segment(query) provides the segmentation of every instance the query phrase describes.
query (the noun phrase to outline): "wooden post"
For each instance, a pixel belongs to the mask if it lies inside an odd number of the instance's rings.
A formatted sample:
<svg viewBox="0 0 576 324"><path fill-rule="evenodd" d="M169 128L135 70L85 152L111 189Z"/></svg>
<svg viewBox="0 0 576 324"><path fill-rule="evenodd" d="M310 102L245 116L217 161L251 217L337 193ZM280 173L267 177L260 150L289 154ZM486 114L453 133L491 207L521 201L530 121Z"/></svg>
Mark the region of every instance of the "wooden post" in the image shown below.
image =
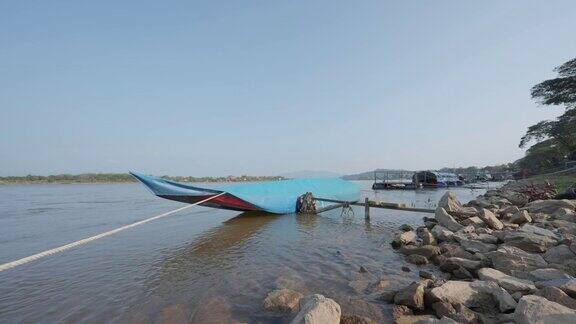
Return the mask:
<svg viewBox="0 0 576 324"><path fill-rule="evenodd" d="M366 196L365 201L365 219L368 220L370 219L370 209L369 200Z"/></svg>

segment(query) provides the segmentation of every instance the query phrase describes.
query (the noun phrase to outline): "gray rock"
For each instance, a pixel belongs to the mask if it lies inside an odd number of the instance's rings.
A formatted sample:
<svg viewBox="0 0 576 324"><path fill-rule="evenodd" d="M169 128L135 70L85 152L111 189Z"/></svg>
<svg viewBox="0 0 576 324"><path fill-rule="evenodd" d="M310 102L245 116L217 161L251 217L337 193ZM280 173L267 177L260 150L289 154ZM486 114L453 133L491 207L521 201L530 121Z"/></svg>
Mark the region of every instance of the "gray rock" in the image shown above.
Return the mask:
<svg viewBox="0 0 576 324"><path fill-rule="evenodd" d="M329 324L340 324L341 308L334 300L327 298L322 295L317 294L309 296L300 299L300 310L293 320L292 319L291 324L320 324L324 323Z"/></svg>
<svg viewBox="0 0 576 324"><path fill-rule="evenodd" d="M576 222L576 215L575 211L570 209L565 208L561 208L557 210L550 216L554 219L559 220L563 220L571 222Z"/></svg>
<svg viewBox="0 0 576 324"><path fill-rule="evenodd" d="M403 246L403 247L399 249L399 252L406 255L417 254L422 255L425 257L429 258L433 256L438 255L441 253L441 249L437 246L429 245L424 245L419 247L413 246Z"/></svg>
<svg viewBox="0 0 576 324"><path fill-rule="evenodd" d="M489 228L497 230L500 230L504 228L504 226L501 221L497 219L495 215L490 211L484 208L480 211L479 216L482 220Z"/></svg>
<svg viewBox="0 0 576 324"><path fill-rule="evenodd" d="M423 265L428 264L428 259L424 256L417 254L411 254L406 257L406 261L413 264L418 265Z"/></svg>
<svg viewBox="0 0 576 324"><path fill-rule="evenodd" d="M503 240L505 243L505 245L512 246L516 247L528 252L535 252L540 253L545 252L548 248L557 244L557 240L549 236L541 235L529 232L520 230L508 232L504 235Z"/></svg>
<svg viewBox="0 0 576 324"><path fill-rule="evenodd" d="M576 257L576 255L570 250L568 246L564 245L559 245L550 248L543 254L543 258L549 263L561 264L568 260Z"/></svg>
<svg viewBox="0 0 576 324"><path fill-rule="evenodd" d="M448 214L444 208L440 207L439 206L436 210L435 217L438 222L439 225L441 225L447 229L454 232L459 230L464 227L456 221L452 216Z"/></svg>
<svg viewBox="0 0 576 324"><path fill-rule="evenodd" d="M492 262L493 268L510 275L512 270L521 271L530 271L542 268L547 268L548 266L547 262L539 255L526 252L518 248L511 246L500 246L497 250L486 254L487 258Z"/></svg>
<svg viewBox="0 0 576 324"><path fill-rule="evenodd" d="M403 305L415 310L424 310L424 293L425 289L431 284L431 280L423 280L419 282L414 282L407 287L397 292L394 298L394 303L398 305Z"/></svg>
<svg viewBox="0 0 576 324"><path fill-rule="evenodd" d="M552 268L546 268L542 269L538 269L534 270L529 273L531 277L535 281L544 281L558 279L572 279L572 277L560 270Z"/></svg>
<svg viewBox="0 0 576 324"><path fill-rule="evenodd" d="M413 231L413 227L407 224L403 224L399 227L399 231L400 230L404 232L406 232Z"/></svg>
<svg viewBox="0 0 576 324"><path fill-rule="evenodd" d="M523 211L519 211L516 213L511 217L510 222L516 224L521 224L528 223L532 222L532 219L530 215L526 210L521 210Z"/></svg>
<svg viewBox="0 0 576 324"><path fill-rule="evenodd" d="M576 298L576 279L552 279L554 280L540 281L539 281L535 283L537 288L551 287L555 287L560 289L570 296L574 298Z"/></svg>
<svg viewBox="0 0 576 324"><path fill-rule="evenodd" d="M497 246L493 244L485 243L479 241L464 239L462 239L459 241L462 247L463 248L467 251L474 253L484 253L497 250Z"/></svg>
<svg viewBox="0 0 576 324"><path fill-rule="evenodd" d="M540 213L553 214L561 209L566 209L574 211L576 208L576 202L572 200L537 200L527 204L523 209L527 210L531 213Z"/></svg>
<svg viewBox="0 0 576 324"><path fill-rule="evenodd" d="M422 243L425 245L436 245L437 243L436 239L435 238L431 232L425 227L421 227L417 229L417 235L422 239Z"/></svg>
<svg viewBox="0 0 576 324"><path fill-rule="evenodd" d="M527 196L521 193L513 191L501 190L500 193L501 197L503 197L510 201L513 205L521 207L525 205L529 200Z"/></svg>
<svg viewBox="0 0 576 324"><path fill-rule="evenodd" d="M279 289L273 291L268 294L264 300L263 304L263 308L268 311L279 312L297 312L299 309L299 300L304 296L297 292L290 289Z"/></svg>
<svg viewBox="0 0 576 324"><path fill-rule="evenodd" d="M518 212L519 210L520 209L516 206L512 205L513 206L508 206L500 210L499 210L497 214L499 215L514 214Z"/></svg>
<svg viewBox="0 0 576 324"><path fill-rule="evenodd" d="M450 241L452 238L454 233L446 228L440 225L437 225L433 227L431 231L435 238L440 241Z"/></svg>
<svg viewBox="0 0 576 324"><path fill-rule="evenodd" d="M512 294L516 292L520 292L524 294L532 292L537 289L532 281L520 279L506 274L500 271L490 268L482 268L478 270L478 276L480 280L496 282L499 286L503 288L507 291Z"/></svg>
<svg viewBox="0 0 576 324"><path fill-rule="evenodd" d="M485 223L477 216L472 216L474 217L470 217L461 221L462 225L469 226L471 225L472 226L476 228L485 226Z"/></svg>
<svg viewBox="0 0 576 324"><path fill-rule="evenodd" d="M528 295L523 297L522 297L514 312L514 319L516 323L535 324L547 324L570 323L576 323L576 311L542 297L533 295Z"/></svg>
<svg viewBox="0 0 576 324"><path fill-rule="evenodd" d="M449 191L447 191L442 197L438 203L438 207L439 207L443 208L446 212L450 213L459 211L462 209L462 205L458 200L453 192Z"/></svg>
<svg viewBox="0 0 576 324"><path fill-rule="evenodd" d="M555 287L549 286L550 287L545 287L539 290L535 294L538 296L544 297L550 301L555 302L564 306L568 307L572 309L576 309L576 299L574 299L569 296L560 289Z"/></svg>
<svg viewBox="0 0 576 324"><path fill-rule="evenodd" d="M394 237L392 244L393 246L398 247L410 244L416 244L417 234L413 231L409 231L405 232L397 233Z"/></svg>
<svg viewBox="0 0 576 324"><path fill-rule="evenodd" d="M443 263L440 265L440 269L444 271L451 272L461 267L462 267L468 270L474 271L480 269L482 266L482 262L478 261L460 258L455 257L451 257L445 259Z"/></svg>
<svg viewBox="0 0 576 324"><path fill-rule="evenodd" d="M487 303L493 304L498 307L501 312L513 310L516 306L516 302L509 293L504 290L495 283L487 281L476 281L472 282L462 281L449 281L440 286L430 290L431 302L444 301L453 304L460 303L470 308L491 308Z"/></svg>

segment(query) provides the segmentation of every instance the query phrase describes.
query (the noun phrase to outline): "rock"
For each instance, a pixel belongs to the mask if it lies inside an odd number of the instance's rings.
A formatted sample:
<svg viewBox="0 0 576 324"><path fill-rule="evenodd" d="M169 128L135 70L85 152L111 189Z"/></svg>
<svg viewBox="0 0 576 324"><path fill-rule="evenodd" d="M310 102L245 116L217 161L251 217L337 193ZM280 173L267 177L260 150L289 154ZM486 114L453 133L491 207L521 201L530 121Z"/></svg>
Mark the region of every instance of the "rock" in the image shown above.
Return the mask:
<svg viewBox="0 0 576 324"><path fill-rule="evenodd" d="M530 272L530 276L532 277L534 281L544 281L558 279L571 279L571 276L560 270L552 268L547 268L543 269L537 269Z"/></svg>
<svg viewBox="0 0 576 324"><path fill-rule="evenodd" d="M503 288L511 294L516 292L520 292L524 294L532 292L537 289L532 281L520 279L506 274L500 271L490 268L482 268L478 270L478 276L480 280L496 282L499 286Z"/></svg>
<svg viewBox="0 0 576 324"><path fill-rule="evenodd" d="M427 279L436 280L436 276L429 272L428 271L420 270L419 273L419 277L424 278L422 279Z"/></svg>
<svg viewBox="0 0 576 324"><path fill-rule="evenodd" d="M474 216L469 218L468 218L461 221L462 225L468 226L472 226L476 228L485 226L484 220L483 222L478 216Z"/></svg>
<svg viewBox="0 0 576 324"><path fill-rule="evenodd" d="M470 308L484 308L497 307L502 312L513 310L516 306L516 302L509 293L499 287L496 283L487 281L476 281L472 282L460 281L449 281L438 287L433 288L429 291L432 302L439 301L444 301L453 304L460 303Z"/></svg>
<svg viewBox="0 0 576 324"><path fill-rule="evenodd" d="M449 191L447 191L442 197L438 203L438 207L442 207L445 211L449 213L456 212L462 209L462 205L458 200L453 192Z"/></svg>
<svg viewBox="0 0 576 324"><path fill-rule="evenodd" d="M538 213L553 214L561 209L566 209L574 211L576 208L576 201L570 200L537 200L527 204L524 209L531 213Z"/></svg>
<svg viewBox="0 0 576 324"><path fill-rule="evenodd" d="M414 282L407 287L397 292L394 298L394 303L398 305L403 305L415 310L424 310L424 292L426 287L431 284L431 280L423 280L419 282Z"/></svg>
<svg viewBox="0 0 576 324"><path fill-rule="evenodd" d="M521 271L530 271L542 268L547 268L547 262L539 255L526 252L516 247L510 246L500 246L497 250L486 254L488 259L492 262L493 268L510 275L512 270Z"/></svg>
<svg viewBox="0 0 576 324"><path fill-rule="evenodd" d="M514 299L518 302L521 298L524 295L520 292L516 292L511 294Z"/></svg>
<svg viewBox="0 0 576 324"><path fill-rule="evenodd" d="M559 245L550 248L543 254L543 258L549 263L561 264L568 260L576 257L576 255L570 250L568 246L564 245Z"/></svg>
<svg viewBox="0 0 576 324"><path fill-rule="evenodd" d="M364 266L360 266L359 271L361 273L368 273L368 271Z"/></svg>
<svg viewBox="0 0 576 324"><path fill-rule="evenodd" d="M576 323L576 311L542 297L533 295L527 295L522 298L515 309L514 318L516 323L530 324L534 323L543 324L574 323Z"/></svg>
<svg viewBox="0 0 576 324"><path fill-rule="evenodd" d="M189 323L191 312L187 305L181 304L176 304L163 309L158 317L155 322L158 323Z"/></svg>
<svg viewBox="0 0 576 324"><path fill-rule="evenodd" d="M340 324L377 324L377 322L369 318L363 316L355 315L342 315L340 320Z"/></svg>
<svg viewBox="0 0 576 324"><path fill-rule="evenodd" d="M465 268L465 269L474 271L480 269L482 266L482 262L478 261L460 258L455 257L451 257L445 259L443 263L440 266L440 270L448 272L452 272L457 269L461 267Z"/></svg>
<svg viewBox="0 0 576 324"><path fill-rule="evenodd" d="M518 212L519 210L520 209L516 206L512 205L513 206L508 206L500 210L499 210L497 214L502 216L508 214L514 214Z"/></svg>
<svg viewBox="0 0 576 324"><path fill-rule="evenodd" d="M399 318L403 316L410 315L414 315L413 311L409 307L402 305L393 305L392 308L392 315L394 319Z"/></svg>
<svg viewBox="0 0 576 324"><path fill-rule="evenodd" d="M518 192L512 191L501 190L500 192L500 196L505 198L513 204L513 205L521 207L528 203L529 199L526 195L523 194Z"/></svg>
<svg viewBox="0 0 576 324"><path fill-rule="evenodd" d="M422 239L422 243L425 245L436 245L437 243L436 239L428 229L429 228L423 227L421 227L417 229L417 236Z"/></svg>
<svg viewBox="0 0 576 324"><path fill-rule="evenodd" d="M440 207L439 206L436 210L435 217L438 222L438 224L443 226L449 230L453 231L454 232L459 230L463 228L463 226L456 221L452 216L448 214L444 208Z"/></svg>
<svg viewBox="0 0 576 324"><path fill-rule="evenodd" d="M490 234L490 236L493 232L494 231L488 228L477 228L476 231L477 234Z"/></svg>
<svg viewBox="0 0 576 324"><path fill-rule="evenodd" d="M475 227L471 225L467 225L469 226L465 226L459 230L454 233L456 235L462 236L469 235L475 233Z"/></svg>
<svg viewBox="0 0 576 324"><path fill-rule="evenodd" d="M410 268L406 266L402 266L401 269L402 271L406 272L410 272L411 270Z"/></svg>
<svg viewBox="0 0 576 324"><path fill-rule="evenodd" d="M428 259L425 257L421 255L417 254L411 254L406 257L406 261L413 264L418 265L423 265L428 264Z"/></svg>
<svg viewBox="0 0 576 324"><path fill-rule="evenodd" d="M495 215L490 211L484 208L479 212L479 217L489 228L497 230L500 230L504 228L504 226L501 221L497 219Z"/></svg>
<svg viewBox="0 0 576 324"><path fill-rule="evenodd" d="M576 215L575 211L570 209L565 208L561 208L557 210L550 216L554 219L559 220L563 220L571 222L576 222Z"/></svg>
<svg viewBox="0 0 576 324"><path fill-rule="evenodd" d="M437 316L438 317L440 318L444 316L450 317L450 315L452 315L456 313L456 311L454 307L453 307L451 303L444 301L437 301L432 304L432 308Z"/></svg>
<svg viewBox="0 0 576 324"><path fill-rule="evenodd" d="M519 211L516 213L511 217L510 222L516 224L521 224L528 223L532 222L532 219L529 214L526 210L521 210L523 211Z"/></svg>
<svg viewBox="0 0 576 324"><path fill-rule="evenodd" d="M468 280L472 280L474 277L470 271L465 268L460 266L452 271L452 277L453 279Z"/></svg>
<svg viewBox="0 0 576 324"><path fill-rule="evenodd" d="M455 257L473 260L477 260L477 256L463 249L460 245L444 243L440 246L442 250L442 256L447 257L445 258L451 257Z"/></svg>
<svg viewBox="0 0 576 324"><path fill-rule="evenodd" d="M550 287L545 287L537 291L535 295L543 297L549 300L570 308L572 309L576 309L576 299L573 299L560 289L555 287L549 286Z"/></svg>
<svg viewBox="0 0 576 324"><path fill-rule="evenodd" d="M429 315L406 315L395 319L394 323L397 324L420 324L427 323L426 321L432 320L436 320L435 316Z"/></svg>
<svg viewBox="0 0 576 324"><path fill-rule="evenodd" d="M525 227L530 225L525 225L517 231L512 231L505 234L503 238L505 245L514 246L528 252L534 252L541 253L546 251L550 247L556 245L557 241L556 239L546 235L542 235L529 231L524 230Z"/></svg>
<svg viewBox="0 0 576 324"><path fill-rule="evenodd" d="M400 230L404 232L406 232L413 231L413 227L407 224L403 224L399 227L399 231Z"/></svg>
<svg viewBox="0 0 576 324"><path fill-rule="evenodd" d="M299 308L299 302L303 295L297 292L290 289L279 289L273 291L268 294L264 300L263 304L263 308L268 311L277 312L298 312Z"/></svg>
<svg viewBox="0 0 576 324"><path fill-rule="evenodd" d="M484 243L479 241L465 239L461 239L460 242L461 246L467 251L474 253L484 253L497 250L497 246L493 244Z"/></svg>
<svg viewBox="0 0 576 324"><path fill-rule="evenodd" d="M572 222L563 220L552 220L554 221L550 221L545 224L546 226L550 225L555 228L557 228L559 233L566 234L575 235L576 233L576 224Z"/></svg>
<svg viewBox="0 0 576 324"><path fill-rule="evenodd" d="M558 240L558 236L554 233L551 231L534 225L526 224L519 229L522 232L534 234L550 238L556 240Z"/></svg>
<svg viewBox="0 0 576 324"><path fill-rule="evenodd" d="M424 245L419 247L413 246L405 246L399 249L399 252L406 255L418 254L423 256L427 258L429 258L433 256L441 254L441 250L438 246L428 245Z"/></svg>
<svg viewBox="0 0 576 324"><path fill-rule="evenodd" d="M486 243L493 244L497 244L498 242L498 238L495 236L490 234L484 233L477 233L473 238L473 239Z"/></svg>
<svg viewBox="0 0 576 324"><path fill-rule="evenodd" d="M437 225L433 227L431 231L435 238L440 241L449 241L451 240L454 233L446 228L440 225Z"/></svg>
<svg viewBox="0 0 576 324"><path fill-rule="evenodd" d="M322 295L316 294L302 298L300 299L300 310L293 320L290 322L293 324L299 324L303 323L310 324L320 324L327 323L338 324L340 323L341 311L340 306L333 300L325 297Z"/></svg>
<svg viewBox="0 0 576 324"><path fill-rule="evenodd" d="M395 295L396 295L397 291L384 291L384 292L380 294L377 298L377 300L380 300L389 303L393 303Z"/></svg>
<svg viewBox="0 0 576 324"><path fill-rule="evenodd" d="M193 316L191 320L190 319L185 323L215 323L227 323L231 322L231 307L227 301L227 300L222 297L217 296L215 297L210 297L204 300L200 303L198 307L195 311Z"/></svg>
<svg viewBox="0 0 576 324"><path fill-rule="evenodd" d="M541 288L552 286L552 287L556 287L560 289L570 296L574 298L576 298L576 279L552 279L554 280L542 281L536 282L536 287Z"/></svg>
<svg viewBox="0 0 576 324"><path fill-rule="evenodd" d="M392 244L395 247L399 247L410 244L416 244L417 234L413 231L409 231L405 232L397 233L394 238Z"/></svg>

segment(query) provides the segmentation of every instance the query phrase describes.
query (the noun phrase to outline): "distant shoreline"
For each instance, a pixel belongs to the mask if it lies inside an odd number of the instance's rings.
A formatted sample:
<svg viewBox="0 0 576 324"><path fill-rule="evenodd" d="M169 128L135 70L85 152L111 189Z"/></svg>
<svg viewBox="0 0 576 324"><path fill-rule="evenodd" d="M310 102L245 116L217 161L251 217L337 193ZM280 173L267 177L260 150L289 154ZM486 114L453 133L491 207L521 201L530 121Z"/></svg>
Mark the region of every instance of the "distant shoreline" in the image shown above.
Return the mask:
<svg viewBox="0 0 576 324"><path fill-rule="evenodd" d="M138 181L129 174L105 174L85 174L71 175L65 174L61 175L39 176L32 175L24 176L16 176L0 177L0 185L22 185L45 184L96 184L137 183ZM200 183L224 183L247 182L268 181L283 180L283 177L275 176L250 176L245 175L237 177L233 176L223 177L202 177L180 176L163 176L163 178L179 182Z"/></svg>

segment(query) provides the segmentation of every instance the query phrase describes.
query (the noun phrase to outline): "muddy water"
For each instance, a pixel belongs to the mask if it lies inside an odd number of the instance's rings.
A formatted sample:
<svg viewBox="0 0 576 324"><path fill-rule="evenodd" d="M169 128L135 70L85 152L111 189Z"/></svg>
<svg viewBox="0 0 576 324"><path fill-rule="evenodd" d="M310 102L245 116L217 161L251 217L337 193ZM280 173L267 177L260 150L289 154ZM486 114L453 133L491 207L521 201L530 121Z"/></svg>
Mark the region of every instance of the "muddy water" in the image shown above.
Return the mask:
<svg viewBox="0 0 576 324"><path fill-rule="evenodd" d="M0 273L0 322L146 322L175 321L179 318L189 318L201 324L210 320L221 322L232 321L252 323L282 323L289 319L262 311L261 302L269 291L278 287L287 287L305 293L320 293L335 299L342 307L344 313L353 313L383 320L391 314L388 306L374 300L375 293L385 287L405 285L418 277L416 267L409 273L401 271L401 259L388 244L394 230L403 223L420 225L425 214L372 209L370 222L365 222L362 208L354 209L354 215L341 215L340 210L329 211L320 216L244 214L236 212L193 207L172 216L155 221L51 257ZM177 208L183 205L153 197L138 184L110 184L106 185L46 185L0 186L0 264L11 261ZM389 202L401 202L420 207L434 207L444 190L374 192L369 189L371 182L362 182L364 195ZM464 202L480 194L483 190L456 189L455 193ZM359 273L360 266L364 266L369 273Z"/></svg>

